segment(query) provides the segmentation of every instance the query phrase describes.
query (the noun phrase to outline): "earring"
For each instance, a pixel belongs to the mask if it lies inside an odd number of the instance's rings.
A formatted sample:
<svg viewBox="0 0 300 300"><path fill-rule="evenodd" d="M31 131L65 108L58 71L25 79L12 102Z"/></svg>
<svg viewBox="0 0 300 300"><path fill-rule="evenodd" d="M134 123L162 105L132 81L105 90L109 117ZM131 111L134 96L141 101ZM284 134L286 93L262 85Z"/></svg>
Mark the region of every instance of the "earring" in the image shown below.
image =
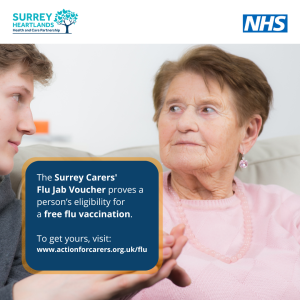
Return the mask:
<svg viewBox="0 0 300 300"><path fill-rule="evenodd" d="M239 166L242 168L247 168L248 164L248 162L245 158L244 156L244 152L241 154L243 155L241 161L239 162Z"/></svg>

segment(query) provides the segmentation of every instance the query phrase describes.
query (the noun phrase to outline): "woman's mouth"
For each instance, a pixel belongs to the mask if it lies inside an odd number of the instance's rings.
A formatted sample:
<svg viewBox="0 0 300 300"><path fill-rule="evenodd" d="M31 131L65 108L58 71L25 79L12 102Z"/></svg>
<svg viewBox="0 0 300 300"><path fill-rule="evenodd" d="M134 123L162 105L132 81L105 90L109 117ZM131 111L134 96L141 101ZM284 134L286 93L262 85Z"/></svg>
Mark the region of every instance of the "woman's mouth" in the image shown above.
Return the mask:
<svg viewBox="0 0 300 300"><path fill-rule="evenodd" d="M179 141L174 144L177 146L201 146L200 144L190 141Z"/></svg>

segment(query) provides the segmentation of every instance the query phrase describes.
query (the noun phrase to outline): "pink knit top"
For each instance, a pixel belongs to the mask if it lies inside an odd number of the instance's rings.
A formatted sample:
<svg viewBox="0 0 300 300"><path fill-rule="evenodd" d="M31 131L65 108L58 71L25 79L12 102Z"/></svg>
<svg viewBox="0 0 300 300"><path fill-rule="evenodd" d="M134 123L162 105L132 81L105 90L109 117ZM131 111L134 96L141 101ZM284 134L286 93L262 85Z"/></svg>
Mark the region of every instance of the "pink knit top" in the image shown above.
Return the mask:
<svg viewBox="0 0 300 300"><path fill-rule="evenodd" d="M177 261L179 265L185 269L192 279L192 285L182 288L176 286L166 279L149 288L143 290L134 297L135 300L154 299L169 299L232 300L265 299L276 300L300 300L300 197L281 187L273 185L242 184L235 176L234 180L241 185L248 202L251 214L253 227L253 238L249 249L245 256L234 263L228 264L219 260L200 251L188 241ZM235 194L231 197L219 200L181 200L185 214L193 232L200 243L211 249L228 256L234 256L243 244L243 216L239 198ZM181 223L175 205L175 198L169 193L167 179L169 172L165 172L164 176L163 207L164 231L169 233L174 226Z"/></svg>

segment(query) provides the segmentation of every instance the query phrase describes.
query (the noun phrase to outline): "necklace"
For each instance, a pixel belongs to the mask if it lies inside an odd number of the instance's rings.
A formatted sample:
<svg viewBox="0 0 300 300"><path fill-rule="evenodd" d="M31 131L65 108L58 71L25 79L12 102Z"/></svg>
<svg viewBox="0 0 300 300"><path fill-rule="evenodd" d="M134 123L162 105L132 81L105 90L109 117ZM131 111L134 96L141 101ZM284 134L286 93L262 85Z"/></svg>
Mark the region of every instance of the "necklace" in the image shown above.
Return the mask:
<svg viewBox="0 0 300 300"><path fill-rule="evenodd" d="M170 181L168 186L170 192L173 196L175 200L175 204L177 212L181 222L185 224L185 232L191 244L200 251L218 259L228 264L233 263L242 258L247 252L249 250L253 234L251 216L249 206L245 195L242 190L241 184L236 180L236 194L241 201L241 207L243 212L244 226L244 232L243 243L241 247L237 253L233 256L226 256L205 246L200 243L195 236L187 220L181 200L175 192L171 186Z"/></svg>

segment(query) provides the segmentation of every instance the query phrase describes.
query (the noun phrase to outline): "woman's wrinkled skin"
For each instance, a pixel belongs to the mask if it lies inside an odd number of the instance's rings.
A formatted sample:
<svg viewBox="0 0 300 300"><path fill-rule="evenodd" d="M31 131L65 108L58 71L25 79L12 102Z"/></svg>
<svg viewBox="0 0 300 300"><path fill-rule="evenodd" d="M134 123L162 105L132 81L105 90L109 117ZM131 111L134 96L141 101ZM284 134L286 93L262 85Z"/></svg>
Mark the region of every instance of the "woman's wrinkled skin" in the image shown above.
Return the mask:
<svg viewBox="0 0 300 300"><path fill-rule="evenodd" d="M233 195L232 186L232 181L236 168L239 153L247 153L255 143L262 123L260 115L255 115L242 126L239 126L234 101L234 95L226 83L222 90L216 79L208 77L208 88L201 75L190 72L183 72L176 76L172 81L169 86L158 122L160 149L160 155L164 165L172 170L172 186L182 199L220 199L227 198Z"/></svg>

